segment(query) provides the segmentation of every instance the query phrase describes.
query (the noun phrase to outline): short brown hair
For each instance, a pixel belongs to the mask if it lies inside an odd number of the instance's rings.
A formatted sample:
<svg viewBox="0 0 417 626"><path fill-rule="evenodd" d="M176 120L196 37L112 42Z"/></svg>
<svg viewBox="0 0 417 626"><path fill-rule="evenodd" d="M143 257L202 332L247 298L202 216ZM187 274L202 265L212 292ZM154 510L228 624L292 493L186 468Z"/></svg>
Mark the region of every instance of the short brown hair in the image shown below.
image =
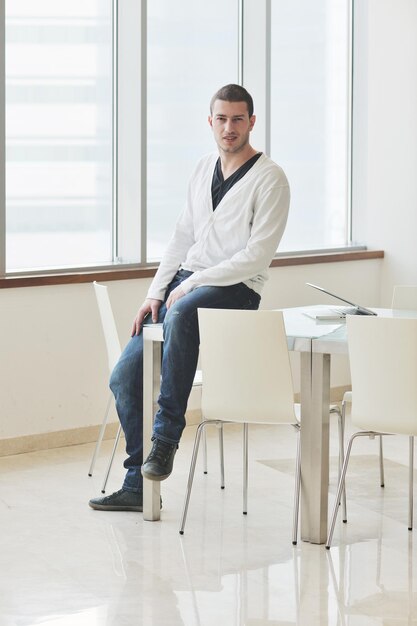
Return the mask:
<svg viewBox="0 0 417 626"><path fill-rule="evenodd" d="M237 84L229 84L224 86L217 91L212 98L210 102L210 112L212 115L214 103L216 100L220 100L230 102L246 102L249 116L249 118L252 117L254 109L253 101L252 97L247 90L243 87Z"/></svg>

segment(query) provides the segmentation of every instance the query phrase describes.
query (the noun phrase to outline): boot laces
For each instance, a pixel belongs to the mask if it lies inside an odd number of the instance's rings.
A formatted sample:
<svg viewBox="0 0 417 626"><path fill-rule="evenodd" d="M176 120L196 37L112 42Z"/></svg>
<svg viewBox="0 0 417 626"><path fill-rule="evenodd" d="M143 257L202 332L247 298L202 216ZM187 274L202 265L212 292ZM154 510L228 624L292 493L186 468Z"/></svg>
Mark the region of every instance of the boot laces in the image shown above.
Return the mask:
<svg viewBox="0 0 417 626"><path fill-rule="evenodd" d="M153 448L149 457L149 461L154 460L158 461L165 464L167 460L172 452L174 445L163 442L159 440L155 440Z"/></svg>

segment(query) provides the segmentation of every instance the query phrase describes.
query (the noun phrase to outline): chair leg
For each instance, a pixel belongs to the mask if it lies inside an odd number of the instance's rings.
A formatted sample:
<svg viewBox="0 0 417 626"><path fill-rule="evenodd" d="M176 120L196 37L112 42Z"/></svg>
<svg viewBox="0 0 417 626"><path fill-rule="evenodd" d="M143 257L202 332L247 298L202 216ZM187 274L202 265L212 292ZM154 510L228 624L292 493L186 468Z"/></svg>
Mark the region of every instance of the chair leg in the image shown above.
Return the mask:
<svg viewBox="0 0 417 626"><path fill-rule="evenodd" d="M342 409L339 415L339 480L340 478L342 469L344 462L344 439L345 423L346 407L346 403L344 400L342 403ZM346 491L345 484L343 485L342 500L342 519L345 524L347 520Z"/></svg>
<svg viewBox="0 0 417 626"><path fill-rule="evenodd" d="M98 453L100 449L107 423L111 405L114 396L110 393L107 405L102 424L100 429L99 434L94 451L88 473L88 476L92 476Z"/></svg>
<svg viewBox="0 0 417 626"><path fill-rule="evenodd" d="M340 504L340 500L344 486L345 478L351 450L352 445L355 435L350 438L339 480L335 503L331 520L330 527L326 544L326 549L329 549L331 544L332 539L336 520Z"/></svg>
<svg viewBox="0 0 417 626"><path fill-rule="evenodd" d="M221 482L221 489L225 489L225 478L224 455L224 440L223 423L220 423L219 428L219 448L220 460Z"/></svg>
<svg viewBox="0 0 417 626"><path fill-rule="evenodd" d="M339 508L340 508L340 500L342 492L345 488L345 479L346 473L351 451L352 446L354 439L360 436L373 436L376 434L371 431L365 431L361 432L357 432L350 438L345 457L340 477L333 511L328 535L326 543L326 549L330 549L332 539L335 525Z"/></svg>
<svg viewBox="0 0 417 626"><path fill-rule="evenodd" d="M219 447L220 461L221 483L221 489L225 489L225 479L224 456L224 447L223 426L223 422L219 426ZM208 473L208 467L207 440L206 431L204 428L202 433L203 445L203 473L206 474Z"/></svg>
<svg viewBox="0 0 417 626"><path fill-rule="evenodd" d="M412 531L413 527L413 481L414 459L414 437L410 435L409 440L409 507L408 526L408 530Z"/></svg>
<svg viewBox="0 0 417 626"><path fill-rule="evenodd" d="M293 546L297 544L298 528L299 506L300 502L301 471L301 466L300 443L300 428L297 424L297 445L296 466L295 479L294 502L293 532L292 542Z"/></svg>
<svg viewBox="0 0 417 626"><path fill-rule="evenodd" d="M383 448L383 436L382 434L379 438L379 453L380 473L380 486L383 487L385 486L384 477L384 469Z"/></svg>
<svg viewBox="0 0 417 626"><path fill-rule="evenodd" d="M102 488L101 492L104 493L106 488L107 483L112 466L117 447L119 442L122 430L121 424L119 424L119 426L114 443L110 459L107 468Z"/></svg>
<svg viewBox="0 0 417 626"><path fill-rule="evenodd" d="M203 473L206 474L208 473L207 456L207 441L206 432L204 428L202 433L203 443Z"/></svg>
<svg viewBox="0 0 417 626"><path fill-rule="evenodd" d="M243 429L243 514L246 515L247 513L248 485L248 424L244 422Z"/></svg>
<svg viewBox="0 0 417 626"><path fill-rule="evenodd" d="M184 532L190 498L193 481L198 453L202 432L207 424L214 422L202 421L197 428L189 474L186 493L185 501L182 514L179 533L183 536Z"/></svg>

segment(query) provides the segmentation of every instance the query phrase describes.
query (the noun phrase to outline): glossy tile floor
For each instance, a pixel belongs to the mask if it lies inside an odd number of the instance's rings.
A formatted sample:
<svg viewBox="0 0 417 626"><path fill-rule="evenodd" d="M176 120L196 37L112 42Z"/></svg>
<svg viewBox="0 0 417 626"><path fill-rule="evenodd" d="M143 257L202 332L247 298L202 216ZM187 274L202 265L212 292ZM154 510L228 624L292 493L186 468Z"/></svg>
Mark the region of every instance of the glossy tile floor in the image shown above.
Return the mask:
<svg viewBox="0 0 417 626"><path fill-rule="evenodd" d="M417 624L416 533L407 532L407 438L385 437L386 489L379 488L376 441L358 440L348 477L348 524L337 523L332 550L302 542L294 548L291 544L292 508L295 437L290 427L259 427L251 430L249 515L241 515L241 431L231 426L226 435L226 490L219 490L216 432L209 435L209 475L197 474L184 537L177 533L195 428L189 427L176 458L174 474L162 485L164 506L160 523L143 522L141 514L95 512L86 505L89 498L99 494L110 442L105 443L93 477L88 479L87 472L93 445L83 445L4 458L0 459L0 626L183 626L287 626L291 625L392 626ZM123 453L120 449L107 493L121 486ZM337 467L336 433L332 433L331 504L334 496Z"/></svg>

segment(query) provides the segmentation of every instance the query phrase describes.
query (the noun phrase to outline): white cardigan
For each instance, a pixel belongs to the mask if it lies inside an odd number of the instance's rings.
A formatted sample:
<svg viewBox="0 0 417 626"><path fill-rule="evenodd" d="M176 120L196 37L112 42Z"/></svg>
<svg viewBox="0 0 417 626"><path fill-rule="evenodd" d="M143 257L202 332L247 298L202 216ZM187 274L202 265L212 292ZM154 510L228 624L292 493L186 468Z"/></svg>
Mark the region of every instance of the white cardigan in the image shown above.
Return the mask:
<svg viewBox="0 0 417 626"><path fill-rule="evenodd" d="M212 207L211 184L218 153L204 156L198 163L189 183L186 205L178 220L174 232L146 297L164 300L167 287L179 268L195 272L180 285L185 293L201 286L226 286L242 282L259 294L267 278L268 268L284 232L288 214L290 196L289 185L283 170L263 153L252 167L225 195L214 212Z"/></svg>

